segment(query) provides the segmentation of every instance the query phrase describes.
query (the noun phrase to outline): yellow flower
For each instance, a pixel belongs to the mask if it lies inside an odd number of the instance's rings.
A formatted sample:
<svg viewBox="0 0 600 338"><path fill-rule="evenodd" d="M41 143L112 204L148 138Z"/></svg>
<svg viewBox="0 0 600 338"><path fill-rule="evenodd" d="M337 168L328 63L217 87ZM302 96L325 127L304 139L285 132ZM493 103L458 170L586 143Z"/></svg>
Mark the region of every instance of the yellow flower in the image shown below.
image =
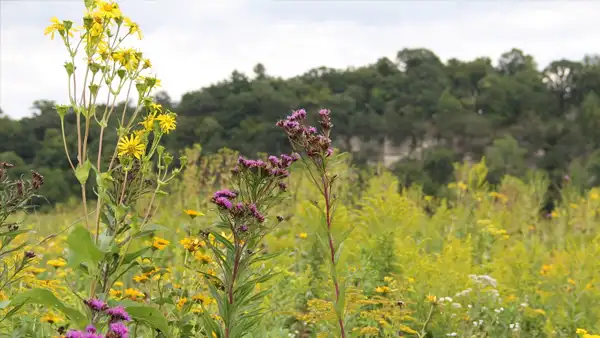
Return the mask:
<svg viewBox="0 0 600 338"><path fill-rule="evenodd" d="M126 289L124 294L125 296L126 297L132 300L136 300L145 296L144 293L143 293L136 289L131 288L127 288L129 289Z"/></svg>
<svg viewBox="0 0 600 338"><path fill-rule="evenodd" d="M394 279L391 277L387 276L385 277L384 278L384 282L389 283L391 283Z"/></svg>
<svg viewBox="0 0 600 338"><path fill-rule="evenodd" d="M368 326L360 329L360 334L363 335L378 335L379 333L379 329L375 327Z"/></svg>
<svg viewBox="0 0 600 338"><path fill-rule="evenodd" d="M142 275L138 275L133 277L133 280L138 283L142 283L147 281L148 279L147 275L143 274Z"/></svg>
<svg viewBox="0 0 600 338"><path fill-rule="evenodd" d="M194 256L197 260L201 261L202 264L209 264L212 262L212 258L211 257L200 252L196 252L194 255Z"/></svg>
<svg viewBox="0 0 600 338"><path fill-rule="evenodd" d="M434 304L438 303L437 302L437 297L433 295L427 295L426 298L427 302Z"/></svg>
<svg viewBox="0 0 600 338"><path fill-rule="evenodd" d="M457 185L460 190L465 191L467 190L467 185L461 181L460 183L459 181Z"/></svg>
<svg viewBox="0 0 600 338"><path fill-rule="evenodd" d="M573 279L569 278L567 282L572 285L576 285L576 283Z"/></svg>
<svg viewBox="0 0 600 338"><path fill-rule="evenodd" d="M208 297L201 294L197 294L192 297L192 300L198 303L206 305L211 304L212 300L212 299Z"/></svg>
<svg viewBox="0 0 600 338"><path fill-rule="evenodd" d="M187 302L189 300L185 297L184 297L180 299L179 300L177 303L177 307L180 311Z"/></svg>
<svg viewBox="0 0 600 338"><path fill-rule="evenodd" d="M163 239L159 237L154 237L153 242L153 247L159 250L164 250L167 245L170 244L170 241Z"/></svg>
<svg viewBox="0 0 600 338"><path fill-rule="evenodd" d="M122 291L113 289L110 289L109 292L110 297L114 298L116 299L121 297L122 295Z"/></svg>
<svg viewBox="0 0 600 338"><path fill-rule="evenodd" d="M139 64L141 53L137 53L134 49L122 49L111 54L112 58L124 67L130 72L136 70Z"/></svg>
<svg viewBox="0 0 600 338"><path fill-rule="evenodd" d="M411 328L405 325L402 324L401 323L399 327L400 331L410 334L418 334L418 332Z"/></svg>
<svg viewBox="0 0 600 338"><path fill-rule="evenodd" d="M153 112L147 115L142 122L138 123L141 124L143 126L145 131L152 131L154 128L154 122L156 118L156 114L157 113Z"/></svg>
<svg viewBox="0 0 600 338"><path fill-rule="evenodd" d="M156 118L159 122L160 127L163 133L168 134L170 131L175 130L176 126L176 121L175 116L177 116L173 113L168 113L166 114L162 114L160 115Z"/></svg>
<svg viewBox="0 0 600 338"><path fill-rule="evenodd" d="M298 237L302 239L306 239L308 236L308 234L303 232L303 233L298 234Z"/></svg>
<svg viewBox="0 0 600 338"><path fill-rule="evenodd" d="M151 60L149 59L144 59L143 62L143 67L146 68L151 68L152 66Z"/></svg>
<svg viewBox="0 0 600 338"><path fill-rule="evenodd" d="M204 243L200 240L196 238L196 239L185 238L180 241L180 242L184 247L186 249L190 252L194 252L198 249L204 245Z"/></svg>
<svg viewBox="0 0 600 338"><path fill-rule="evenodd" d="M139 41L140 40L141 40L143 36L138 24L131 21L132 20L128 17L124 17L125 26L128 27L129 27L129 34L135 34L137 33Z"/></svg>
<svg viewBox="0 0 600 338"><path fill-rule="evenodd" d="M97 18L95 18L91 28L90 31L90 35L93 37L97 37L101 35L104 29L103 23L102 23L101 19Z"/></svg>
<svg viewBox="0 0 600 338"><path fill-rule="evenodd" d="M389 287L387 286L378 286L377 288L376 286L375 292L380 293L389 293L391 291Z"/></svg>
<svg viewBox="0 0 600 338"><path fill-rule="evenodd" d="M581 335L587 334L588 333L587 330L580 328L579 327L576 331L576 334Z"/></svg>
<svg viewBox="0 0 600 338"><path fill-rule="evenodd" d="M100 0L96 0L95 3L97 10L96 14L105 18L120 18L122 15L120 10L118 6L118 4L111 2L107 2Z"/></svg>
<svg viewBox="0 0 600 338"><path fill-rule="evenodd" d="M204 216L205 215L201 212L189 209L183 211L193 219L196 217L200 216Z"/></svg>
<svg viewBox="0 0 600 338"><path fill-rule="evenodd" d="M62 34L65 30L65 28L64 24L55 17L54 16L51 20L52 24L45 29L44 31L44 35L48 35L49 34L51 35L51 39L54 39L54 35L56 31L57 31Z"/></svg>
<svg viewBox="0 0 600 338"><path fill-rule="evenodd" d="M135 135L130 135L129 137L125 136L120 139L117 146L118 150L118 156L122 156L129 155L133 156L138 159L142 159L141 158L145 151L145 145L141 143L140 137Z"/></svg>
<svg viewBox="0 0 600 338"><path fill-rule="evenodd" d="M41 318L42 322L44 322L52 324L63 321L63 318L58 316L51 312L47 312L46 315Z"/></svg>
<svg viewBox="0 0 600 338"><path fill-rule="evenodd" d="M123 286L123 282L119 281L116 281L114 284L115 287L121 287Z"/></svg>
<svg viewBox="0 0 600 338"><path fill-rule="evenodd" d="M48 259L47 264L52 266L56 268L62 267L66 265L66 262L62 259L58 259L54 260L49 260Z"/></svg>
<svg viewBox="0 0 600 338"><path fill-rule="evenodd" d="M592 192L591 194L590 192L590 198L593 200L597 200L599 197L600 199L600 195L596 192Z"/></svg>

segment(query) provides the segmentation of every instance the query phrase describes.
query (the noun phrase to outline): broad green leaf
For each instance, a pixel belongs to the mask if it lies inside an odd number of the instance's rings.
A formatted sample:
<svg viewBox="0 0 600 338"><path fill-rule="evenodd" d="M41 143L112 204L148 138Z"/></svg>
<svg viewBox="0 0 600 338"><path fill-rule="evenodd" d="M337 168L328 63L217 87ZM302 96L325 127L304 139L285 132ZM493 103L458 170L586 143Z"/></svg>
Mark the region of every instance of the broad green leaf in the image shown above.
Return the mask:
<svg viewBox="0 0 600 338"><path fill-rule="evenodd" d="M85 185L89 177L91 167L91 163L88 158L83 164L79 164L76 169L75 171L75 175L81 185Z"/></svg>
<svg viewBox="0 0 600 338"><path fill-rule="evenodd" d="M71 260L70 264L73 266L83 262L88 263L92 268L97 266L97 264L104 258L104 254L95 244L92 239L91 235L87 229L81 226L77 226L70 234L67 239L68 246L71 253Z"/></svg>
<svg viewBox="0 0 600 338"><path fill-rule="evenodd" d="M32 289L15 296L10 302L11 305L16 306L28 304L34 304L43 305L49 307L53 307L62 312L81 328L85 327L88 321L85 315L75 309L65 306L51 291L44 289Z"/></svg>
<svg viewBox="0 0 600 338"><path fill-rule="evenodd" d="M163 334L167 334L169 331L168 325L168 321L159 309L153 307L143 306L131 306L125 308L128 314L134 319L138 321L146 323L156 329L160 330Z"/></svg>

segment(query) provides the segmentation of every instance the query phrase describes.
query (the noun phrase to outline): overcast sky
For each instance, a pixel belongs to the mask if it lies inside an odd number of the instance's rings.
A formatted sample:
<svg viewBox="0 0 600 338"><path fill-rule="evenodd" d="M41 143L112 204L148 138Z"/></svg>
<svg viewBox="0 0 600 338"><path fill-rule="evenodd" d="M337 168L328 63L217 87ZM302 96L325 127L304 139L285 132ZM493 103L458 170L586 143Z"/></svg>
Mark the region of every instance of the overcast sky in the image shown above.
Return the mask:
<svg viewBox="0 0 600 338"><path fill-rule="evenodd" d="M342 68L372 63L382 56L393 58L401 48L428 48L445 60L449 58L472 59L479 56L488 56L495 60L504 52L516 47L534 56L541 68L554 59L565 58L579 60L586 54L600 53L600 1L494 1L490 0L450 1L303 0L120 0L120 5L124 13L140 24L145 38L138 45L152 61L154 70L173 99L178 101L182 94L224 79L235 69L250 74L254 65L260 62L265 65L268 75L293 76L319 66ZM30 106L35 99L47 99L66 104L66 76L62 67L67 55L60 39L51 40L42 33L52 16L80 22L84 7L83 0L0 0L0 108L8 115L17 118L31 114Z"/></svg>

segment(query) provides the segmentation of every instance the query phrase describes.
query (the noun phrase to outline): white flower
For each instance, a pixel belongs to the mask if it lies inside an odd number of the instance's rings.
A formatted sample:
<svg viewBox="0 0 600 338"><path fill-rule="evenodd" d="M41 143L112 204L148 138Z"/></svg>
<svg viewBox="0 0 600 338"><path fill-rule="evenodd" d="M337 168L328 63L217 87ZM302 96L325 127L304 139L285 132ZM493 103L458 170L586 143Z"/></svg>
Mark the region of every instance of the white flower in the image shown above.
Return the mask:
<svg viewBox="0 0 600 338"><path fill-rule="evenodd" d="M458 309L462 307L460 303L452 303L452 307L456 309Z"/></svg>
<svg viewBox="0 0 600 338"><path fill-rule="evenodd" d="M520 306L522 307L526 307L529 305L526 303L521 303Z"/></svg>
<svg viewBox="0 0 600 338"><path fill-rule="evenodd" d="M473 289L470 288L466 289L456 294L455 297L459 297L468 295L472 290Z"/></svg>
<svg viewBox="0 0 600 338"><path fill-rule="evenodd" d="M466 306L470 309L473 307L471 306L473 305L469 304Z"/></svg>
<svg viewBox="0 0 600 338"><path fill-rule="evenodd" d="M457 333L455 332L451 332L453 333L448 333L447 336L453 337L457 336Z"/></svg>

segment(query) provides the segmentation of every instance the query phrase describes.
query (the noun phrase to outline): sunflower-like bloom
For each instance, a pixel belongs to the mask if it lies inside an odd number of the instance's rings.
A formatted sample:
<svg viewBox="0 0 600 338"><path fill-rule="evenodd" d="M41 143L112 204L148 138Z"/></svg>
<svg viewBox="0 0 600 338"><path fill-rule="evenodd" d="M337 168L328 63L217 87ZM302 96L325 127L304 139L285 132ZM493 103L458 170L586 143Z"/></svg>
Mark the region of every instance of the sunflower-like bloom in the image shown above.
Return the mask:
<svg viewBox="0 0 600 338"><path fill-rule="evenodd" d="M141 159L141 157L145 152L145 145L141 141L140 137L137 135L132 135L123 137L119 140L117 147L118 151L118 156L122 157L128 155L133 156L138 159Z"/></svg>
<svg viewBox="0 0 600 338"><path fill-rule="evenodd" d="M57 31L61 33L65 31L65 27L63 23L56 17L52 17L51 20L52 24L45 29L44 31L44 35L46 35L50 34L52 40L53 39L54 39L55 32Z"/></svg>
<svg viewBox="0 0 600 338"><path fill-rule="evenodd" d="M176 120L175 116L177 116L173 113L165 113L167 114L162 114L160 115L156 118L159 122L160 127L162 132L166 134L168 134L170 131L175 130L176 126Z"/></svg>

